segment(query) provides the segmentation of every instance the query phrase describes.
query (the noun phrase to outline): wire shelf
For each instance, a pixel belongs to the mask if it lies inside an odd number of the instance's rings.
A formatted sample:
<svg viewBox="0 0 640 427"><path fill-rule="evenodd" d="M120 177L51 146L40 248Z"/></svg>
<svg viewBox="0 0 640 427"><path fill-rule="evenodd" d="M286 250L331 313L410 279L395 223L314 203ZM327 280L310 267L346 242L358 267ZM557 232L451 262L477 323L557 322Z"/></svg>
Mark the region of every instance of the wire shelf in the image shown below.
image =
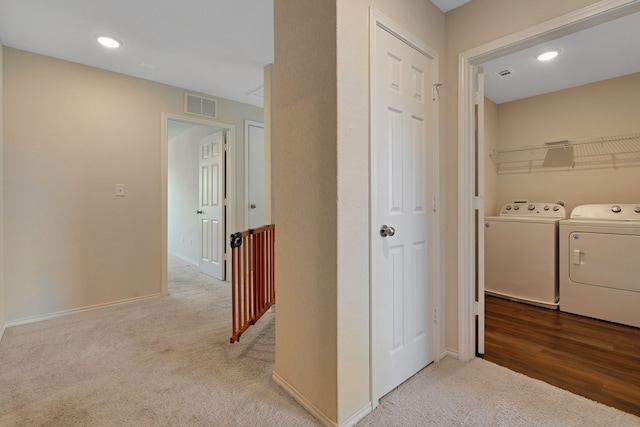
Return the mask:
<svg viewBox="0 0 640 427"><path fill-rule="evenodd" d="M523 173L579 169L612 168L627 166L640 166L640 133L579 140L567 140L510 149L496 149L490 151L490 156L495 165L498 174L509 173Z"/></svg>

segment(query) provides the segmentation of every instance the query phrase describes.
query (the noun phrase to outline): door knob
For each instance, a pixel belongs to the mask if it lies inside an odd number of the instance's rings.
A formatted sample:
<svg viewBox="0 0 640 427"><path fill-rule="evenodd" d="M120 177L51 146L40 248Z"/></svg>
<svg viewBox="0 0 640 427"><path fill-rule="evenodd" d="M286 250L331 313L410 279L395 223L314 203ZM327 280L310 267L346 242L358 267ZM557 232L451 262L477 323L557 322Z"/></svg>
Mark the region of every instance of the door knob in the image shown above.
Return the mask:
<svg viewBox="0 0 640 427"><path fill-rule="evenodd" d="M255 209L256 208L256 204L252 204L254 203L250 204L250 208L252 209Z"/></svg>
<svg viewBox="0 0 640 427"><path fill-rule="evenodd" d="M386 225L383 225L380 229L380 235L383 237L390 237L394 235L395 234L395 230L394 227L390 227Z"/></svg>
<svg viewBox="0 0 640 427"><path fill-rule="evenodd" d="M203 211L201 210L197 210L197 212L195 213L199 214L203 214Z"/></svg>

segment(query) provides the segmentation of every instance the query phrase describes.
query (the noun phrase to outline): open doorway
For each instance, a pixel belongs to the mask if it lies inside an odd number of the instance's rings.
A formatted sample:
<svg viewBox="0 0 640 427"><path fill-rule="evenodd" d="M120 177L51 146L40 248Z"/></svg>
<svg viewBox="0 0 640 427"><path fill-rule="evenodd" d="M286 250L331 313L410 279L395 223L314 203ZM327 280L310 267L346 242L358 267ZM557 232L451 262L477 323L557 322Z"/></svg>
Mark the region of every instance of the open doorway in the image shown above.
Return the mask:
<svg viewBox="0 0 640 427"><path fill-rule="evenodd" d="M475 102L476 78L478 67L490 61L588 28L638 12L637 2L628 1L623 3L601 2L595 5L538 25L459 54L460 86L458 119L460 131L458 137L458 161L460 195L458 208L459 252L459 288L459 355L462 360L469 360L475 356L476 346L476 315L483 317L483 313L476 313L476 288L477 284L476 251L476 224L483 224L482 200L484 199L483 188L479 188L477 175L476 154L483 147L476 147Z"/></svg>
<svg viewBox="0 0 640 427"><path fill-rule="evenodd" d="M637 121L624 119L635 107L626 106L623 102L638 105L632 91L638 90L639 69L605 79L594 80L528 97L491 102L487 133L481 128L486 122L476 123L471 95L477 88L476 72L483 68L486 75L507 75L524 71L505 64L505 59L524 52L530 60L536 56L526 49L532 46L543 48L569 37L583 37L583 46L591 48L596 44L586 39L586 31L632 19L637 15L637 4L618 9L607 7L603 1L598 7L574 13L461 54L461 68L466 87L460 94L470 103L460 105L460 122L467 133L460 138L459 153L461 162L469 161L474 171L469 175L461 168L462 181L459 225L464 243L459 247L467 277L461 277L460 295L466 292L467 297L461 299L460 320L468 335L460 334L461 356L472 358L476 343L481 348L482 330L475 335L474 309L477 278L478 328L484 323L484 294L480 288L483 268L480 237L487 222L482 220L484 215L495 215L514 201L528 198L529 202L566 202L568 216L575 206L592 203L625 202L625 198L637 198L637 191L625 182L638 182L640 169L612 163L609 156L596 164L592 157L581 163L577 149L597 140L598 147L605 147L609 137L637 132ZM486 323L494 338L487 341L487 355L493 351L489 359L497 363L495 351L502 352L499 359L506 363L509 357L516 362L507 367L621 409L637 408L637 395L629 397L599 389L594 383L607 383L610 390L627 390L638 370L625 368L626 355L614 363L618 343L638 341L624 337L627 332L634 338L639 330L623 326L613 332L613 324L562 312L490 297ZM548 144L567 139L563 143L573 145L570 165L548 164L544 154L539 160L530 156L540 146L542 154L549 152ZM492 155L473 139L476 131L486 137ZM615 369L626 372L621 378L622 387L607 378ZM584 363L583 355L588 355L590 346L598 348L598 359ZM476 163L477 159L486 159L487 174L482 176L482 165ZM527 355L536 355L529 361L518 351L525 346ZM566 378L582 382L576 389ZM626 98L612 99L617 92L624 93ZM474 205L477 212L477 224L472 214ZM586 98L590 92L598 93L598 97ZM574 325L589 324L582 331ZM568 55L573 52L566 48L560 52ZM613 68L612 61L606 60L607 67ZM564 115L562 106L571 106ZM504 340L505 336L514 337L514 341ZM545 326L542 319L548 319L551 323ZM560 345L574 346L569 351ZM612 344L607 347L607 340L613 337ZM540 109L533 114L533 104ZM500 337L495 330L505 331ZM465 300L471 304L464 310ZM519 369L518 364L531 370ZM462 146L471 148L469 154ZM503 152L511 156L505 160ZM489 89L486 97L492 99Z"/></svg>
<svg viewBox="0 0 640 427"><path fill-rule="evenodd" d="M234 168L231 160L234 156L235 140L235 126L186 116L163 114L162 125L163 139L163 198L163 293L167 294L167 259L169 253L199 267L200 271L221 280L227 280L229 267L226 261L228 250L227 230L234 229L235 210L232 196L235 192Z"/></svg>

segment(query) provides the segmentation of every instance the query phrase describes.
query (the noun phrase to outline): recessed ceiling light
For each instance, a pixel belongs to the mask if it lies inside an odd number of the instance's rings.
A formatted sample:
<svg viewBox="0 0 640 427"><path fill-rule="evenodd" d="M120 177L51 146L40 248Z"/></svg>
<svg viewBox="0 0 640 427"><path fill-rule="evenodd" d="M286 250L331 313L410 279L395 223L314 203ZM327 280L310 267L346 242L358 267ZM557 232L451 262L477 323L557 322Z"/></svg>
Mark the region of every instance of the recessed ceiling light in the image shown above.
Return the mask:
<svg viewBox="0 0 640 427"><path fill-rule="evenodd" d="M96 35L96 40L102 45L106 47L111 49L120 47L122 44L122 42L112 37L103 35Z"/></svg>
<svg viewBox="0 0 640 427"><path fill-rule="evenodd" d="M537 56L537 58L540 61L547 61L552 59L558 56L559 52L557 51L549 51Z"/></svg>

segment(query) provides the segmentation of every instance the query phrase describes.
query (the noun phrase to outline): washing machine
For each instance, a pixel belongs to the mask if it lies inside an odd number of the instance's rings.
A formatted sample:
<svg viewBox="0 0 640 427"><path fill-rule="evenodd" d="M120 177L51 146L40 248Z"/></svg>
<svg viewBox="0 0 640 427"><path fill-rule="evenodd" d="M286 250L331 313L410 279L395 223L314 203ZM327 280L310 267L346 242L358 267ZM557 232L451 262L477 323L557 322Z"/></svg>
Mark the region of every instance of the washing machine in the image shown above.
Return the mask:
<svg viewBox="0 0 640 427"><path fill-rule="evenodd" d="M560 223L560 310L567 312L637 327L640 327L640 204L631 204L606 205L600 204L579 206L573 209L570 218Z"/></svg>
<svg viewBox="0 0 640 427"><path fill-rule="evenodd" d="M552 203L542 203L516 202L502 206L499 216L485 217L485 290L487 294L553 309L558 309L558 233L559 221L567 218L564 206Z"/></svg>

